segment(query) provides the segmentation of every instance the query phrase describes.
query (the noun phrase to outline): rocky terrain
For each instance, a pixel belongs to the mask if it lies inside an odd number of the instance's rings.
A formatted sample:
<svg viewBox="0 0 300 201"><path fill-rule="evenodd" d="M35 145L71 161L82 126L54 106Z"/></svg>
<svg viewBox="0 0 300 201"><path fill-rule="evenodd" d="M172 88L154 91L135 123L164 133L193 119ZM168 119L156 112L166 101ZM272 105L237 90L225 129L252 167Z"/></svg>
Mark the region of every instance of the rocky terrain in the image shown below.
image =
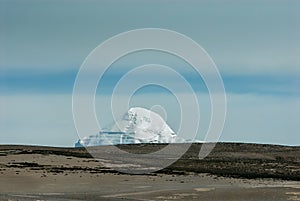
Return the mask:
<svg viewBox="0 0 300 201"><path fill-rule="evenodd" d="M199 160L198 154L202 144L193 144L183 157L172 165L164 169L159 171L159 173L170 174L183 174L191 172L196 173L208 173L213 175L229 177L252 178L272 178L300 181L300 147L256 144L230 143L218 143L212 152L205 159ZM105 167L99 162L93 158L85 148L59 148L49 147L27 146L12 146L2 145L0 148L0 157L15 155L29 155L58 156L84 158L90 161L94 161L98 165L94 168L82 167L75 167L57 166L49 164L45 165L30 161L20 162L14 160L4 164L2 159L0 162L1 173L7 168L28 168L37 170L54 171L60 172L69 171L75 171L86 170L101 173L115 173L117 172ZM128 152L140 154L153 152L162 149L167 144L137 144L133 145L118 145L119 148ZM100 150L104 152L110 146L99 146ZM181 146L179 143L173 146Z"/></svg>
<svg viewBox="0 0 300 201"><path fill-rule="evenodd" d="M4 145L0 146L0 200L184 200L267 200L300 200L300 147L254 144L230 143L218 143L213 151L203 160L198 160L198 153L202 144L193 144L188 151L181 159L165 169L153 173L140 175L128 175L109 168L107 160L95 160L85 148L64 148L29 146L19 146ZM133 145L119 145L118 147L125 151L138 154L149 153L160 150L167 144L135 144ZM96 148L99 152L104 152L111 156L110 146L102 146ZM115 155L119 166L123 159ZM173 144L178 148L184 144ZM108 163L113 167L113 160ZM126 160L126 164L131 160Z"/></svg>

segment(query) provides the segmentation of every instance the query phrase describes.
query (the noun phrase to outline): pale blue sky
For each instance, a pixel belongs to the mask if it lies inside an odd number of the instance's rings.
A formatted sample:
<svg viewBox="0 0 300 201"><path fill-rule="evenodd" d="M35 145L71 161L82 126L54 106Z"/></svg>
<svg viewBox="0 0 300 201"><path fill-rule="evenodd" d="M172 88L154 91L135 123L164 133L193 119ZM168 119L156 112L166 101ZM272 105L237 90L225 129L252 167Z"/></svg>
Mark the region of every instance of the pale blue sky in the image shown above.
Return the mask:
<svg viewBox="0 0 300 201"><path fill-rule="evenodd" d="M221 139L225 141L239 141L299 145L300 141L299 131L300 123L297 117L300 111L300 44L300 1L240 1L236 0L220 1L101 1L30 1L0 0L0 123L0 143L18 143L63 146L72 146L77 137L72 118L71 103L72 88L77 72L86 56L98 45L105 40L119 33L133 29L151 27L169 29L185 34L197 42L210 54L220 71L223 78L228 98L228 106L227 119ZM103 96L107 96L116 81L127 67L139 65L152 60L171 65L185 76L203 100L204 108L209 108L207 99L202 96L205 92L205 87L200 79L184 67L184 63L164 55L154 53L135 55L119 62L104 79ZM137 96L138 100L146 105L154 103L153 97L157 97L158 91L150 90ZM176 119L168 119L172 127L176 127ZM208 117L209 109L203 109L203 116Z"/></svg>

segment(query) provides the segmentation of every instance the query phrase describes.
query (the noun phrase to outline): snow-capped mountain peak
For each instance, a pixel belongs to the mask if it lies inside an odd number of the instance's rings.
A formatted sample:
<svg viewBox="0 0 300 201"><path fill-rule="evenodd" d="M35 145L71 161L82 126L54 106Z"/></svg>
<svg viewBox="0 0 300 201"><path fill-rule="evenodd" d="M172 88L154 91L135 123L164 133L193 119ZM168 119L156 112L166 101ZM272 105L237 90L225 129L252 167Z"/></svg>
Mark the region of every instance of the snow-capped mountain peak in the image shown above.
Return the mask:
<svg viewBox="0 0 300 201"><path fill-rule="evenodd" d="M135 107L129 109L123 116L120 120L116 121L113 126L105 131L101 131L96 135L92 135L84 138L80 140L76 143L76 146L93 146L113 144L123 144L146 143L173 143L178 141L177 136L160 115L150 110L143 108L139 107Z"/></svg>
<svg viewBox="0 0 300 201"><path fill-rule="evenodd" d="M124 119L128 119L128 123L125 128L121 128L122 131L126 133L130 133L134 132L135 143L150 143L148 142L157 143L167 143L174 142L176 135L173 130L169 127L162 117L158 114L145 108L136 107L128 110L127 115L129 117Z"/></svg>

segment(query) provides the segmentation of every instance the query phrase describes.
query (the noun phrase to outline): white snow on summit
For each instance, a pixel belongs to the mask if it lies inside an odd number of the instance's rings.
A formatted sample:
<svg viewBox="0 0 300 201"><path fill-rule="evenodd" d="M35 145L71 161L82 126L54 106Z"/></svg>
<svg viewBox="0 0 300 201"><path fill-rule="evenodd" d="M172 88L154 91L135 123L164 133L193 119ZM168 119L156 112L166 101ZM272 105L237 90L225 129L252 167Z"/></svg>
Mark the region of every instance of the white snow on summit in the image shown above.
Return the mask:
<svg viewBox="0 0 300 201"><path fill-rule="evenodd" d="M166 143L183 142L183 140L180 140L171 128L167 124L162 117L158 114L154 112L144 108L139 107L135 107L129 109L123 116L120 120L116 121L116 123L110 128L104 131L100 131L97 135L92 135L84 138L78 141L74 146L95 146L102 145L123 144L146 143Z"/></svg>
<svg viewBox="0 0 300 201"><path fill-rule="evenodd" d="M128 133L134 133L135 143L170 143L175 142L176 135L174 132L167 124L160 115L152 111L142 108L137 107L135 108L131 108L128 112L126 120L128 120L128 123L124 129L123 127L123 132Z"/></svg>

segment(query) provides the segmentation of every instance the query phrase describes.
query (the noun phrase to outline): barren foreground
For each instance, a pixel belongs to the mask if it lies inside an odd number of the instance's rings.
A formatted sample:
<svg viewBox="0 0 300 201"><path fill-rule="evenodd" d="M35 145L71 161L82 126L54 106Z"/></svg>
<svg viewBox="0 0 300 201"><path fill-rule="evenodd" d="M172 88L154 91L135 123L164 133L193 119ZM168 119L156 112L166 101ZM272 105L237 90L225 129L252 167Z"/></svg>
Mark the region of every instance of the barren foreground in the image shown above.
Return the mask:
<svg viewBox="0 0 300 201"><path fill-rule="evenodd" d="M300 200L300 148L266 145L242 144L225 143L227 144L218 144L214 151L204 160L198 160L197 156L200 144L195 144L190 149L181 159L171 166L155 174L143 175L133 175L121 174L104 166L88 154L85 149L62 148L23 146L0 146L0 200ZM126 145L119 147L124 150L138 153L143 152L151 152L160 148L165 145ZM107 151L110 147L101 147Z"/></svg>

